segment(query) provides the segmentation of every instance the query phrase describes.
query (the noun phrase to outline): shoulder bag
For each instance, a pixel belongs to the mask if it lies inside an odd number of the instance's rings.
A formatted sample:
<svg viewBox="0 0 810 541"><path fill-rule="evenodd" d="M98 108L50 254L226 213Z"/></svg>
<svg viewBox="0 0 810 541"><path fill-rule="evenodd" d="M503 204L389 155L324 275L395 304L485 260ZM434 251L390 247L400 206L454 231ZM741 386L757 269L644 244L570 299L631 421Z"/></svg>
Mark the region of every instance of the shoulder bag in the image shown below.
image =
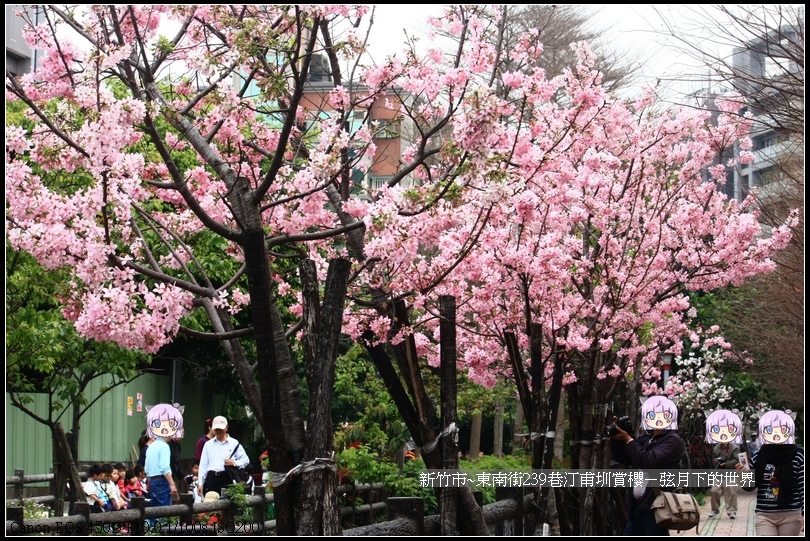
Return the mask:
<svg viewBox="0 0 810 541"><path fill-rule="evenodd" d="M698 528L700 519L700 512L698 502L692 494L677 492L664 492L657 488L653 488L656 495L651 507L654 512L657 525L663 529L684 531L694 528Z"/></svg>
<svg viewBox="0 0 810 541"><path fill-rule="evenodd" d="M242 468L234 466L225 466L225 469L234 484L246 482L249 474ZM235 454L238 449L241 445L239 442L229 457L232 458Z"/></svg>

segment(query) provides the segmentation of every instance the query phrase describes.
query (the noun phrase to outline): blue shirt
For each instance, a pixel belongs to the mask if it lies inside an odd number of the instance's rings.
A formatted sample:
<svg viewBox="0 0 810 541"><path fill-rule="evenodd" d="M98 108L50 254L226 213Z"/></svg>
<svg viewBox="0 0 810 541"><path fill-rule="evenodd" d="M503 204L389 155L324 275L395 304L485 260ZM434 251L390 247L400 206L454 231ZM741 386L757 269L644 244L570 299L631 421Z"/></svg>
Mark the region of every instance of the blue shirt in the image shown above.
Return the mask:
<svg viewBox="0 0 810 541"><path fill-rule="evenodd" d="M225 460L229 458L233 459L236 466L242 468L248 465L250 461L244 449L235 438L229 436L221 443L216 437L207 441L203 447L202 453L199 466L199 477L198 486L203 486L208 472L211 471L225 471ZM239 447L235 454L231 456L238 444Z"/></svg>
<svg viewBox="0 0 810 541"><path fill-rule="evenodd" d="M164 476L171 472L171 451L169 445L165 440L158 438L147 448L144 470L147 477Z"/></svg>

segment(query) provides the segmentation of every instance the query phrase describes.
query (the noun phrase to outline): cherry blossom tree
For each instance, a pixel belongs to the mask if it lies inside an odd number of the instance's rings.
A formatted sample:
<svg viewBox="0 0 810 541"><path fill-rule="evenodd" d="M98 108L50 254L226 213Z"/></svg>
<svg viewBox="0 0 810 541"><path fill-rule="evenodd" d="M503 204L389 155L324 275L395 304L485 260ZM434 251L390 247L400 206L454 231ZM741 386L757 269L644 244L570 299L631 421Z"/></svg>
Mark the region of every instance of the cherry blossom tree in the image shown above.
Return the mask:
<svg viewBox="0 0 810 541"><path fill-rule="evenodd" d="M63 311L84 336L154 353L181 332L220 340L266 435L273 471L290 473L274 484L279 534L325 535L340 533L332 460L331 396L340 330L366 344L418 447L432 443L442 430L420 374L424 361L437 364L439 297L456 296L465 322L459 338L461 365L476 382L491 385L506 368L505 334L513 333L521 350L528 350L528 329L538 324L555 362L531 384L537 389L553 371L577 398L576 439L591 439L619 382L633 374L651 374L659 345L697 331L689 326L687 290L719 287L771 269L770 254L788 238L778 227L763 239L755 216L721 198L710 181L722 177L725 165L711 167L709 183L700 174L717 154L744 134L747 127L724 117L712 128L704 112L653 113L649 96L629 105L606 93L587 48L580 48L580 65L551 80L539 69L494 72L500 46L497 15L480 6L451 6L443 18L431 20L438 34L456 36L459 45L449 52L437 44L418 56L412 48L378 66L363 66L361 25L367 6L98 6L72 11L48 5L41 25L27 34L32 46L46 51L40 72L6 80L7 96L26 103L33 126L6 129L7 235L13 247L31 252L44 267L69 269L73 283ZM376 124L350 125L380 99L414 127L396 171L381 189L355 187L352 174L377 158ZM486 526L467 489L455 528L462 533L484 533ZM318 54L327 58L333 84L314 98L309 74ZM306 427L294 368L297 356L303 359L310 399ZM513 63L542 54L542 46L528 34L511 53ZM600 466L594 446L579 446L577 465ZM279 301L292 299L297 323L287 324ZM298 275L280 271L286 258L300 259ZM429 468L442 465L438 450L422 453ZM238 327L235 314L249 308L251 327ZM174 23L168 38L163 21ZM203 330L189 324L206 319Z"/></svg>
<svg viewBox="0 0 810 541"><path fill-rule="evenodd" d="M514 89L506 99L480 90L466 126L454 125L454 148L485 150L473 155L477 176L469 179L469 189L429 211L434 220L423 220L416 228L390 227L398 219L393 210L369 227L369 234L386 240L366 243L366 256L390 263L384 269L390 297L407 298L411 308L410 328L394 324L394 341L413 342L417 354L437 364L438 294L457 296L466 322L458 341L470 377L490 386L502 372L524 381L522 359L513 371L504 352L528 352L533 325L542 327L542 386L556 373L569 392L576 467L605 467L601 431L617 392L630 382L625 407L632 412L638 395L660 392L658 358L664 348L681 353L681 339L701 336L687 292L716 289L774 269L771 255L787 243L789 222L765 235L751 206L731 203L717 188L732 163L716 165L717 155L737 142L749 149L748 124L736 117L738 99L730 97L715 125L708 111L668 110L659 114L649 94L629 105L605 92L586 48L581 50L579 67L549 81L539 71L502 73L500 81ZM518 385L526 409L536 409L532 430L544 435L553 420L547 418L549 395L525 396L536 391L537 377L528 385ZM593 489L582 494L579 517L569 517L571 524L582 524L581 533L593 533ZM376 312L368 311L359 315L356 329L383 328ZM517 348L509 348L509 336L517 336ZM751 160L751 152L743 152L739 160ZM452 29L452 17L442 21ZM477 212L465 215L464 207Z"/></svg>
<svg viewBox="0 0 810 541"><path fill-rule="evenodd" d="M289 474L275 483L279 534L334 534L340 531L331 462L332 424L329 409L337 345L349 272L364 273L376 263L364 257L366 221L395 201L365 194L373 203L367 206L351 200L353 170L363 170L375 156L374 124L350 130L350 119L368 112L374 100L386 100L417 128L413 143L385 193L422 167L421 180L433 185L432 206L449 192L469 161L462 151L450 151L446 162L433 159L450 146L436 135L462 115L465 99L476 94L459 65L462 51L435 67L435 57L393 59L380 69L361 70L362 39L358 27L369 9L363 6L96 6L85 8L45 7L27 37L31 47L45 51L38 72L6 80L7 97L26 104L31 125L7 128L8 239L15 248L27 251L48 269L68 269L72 277L63 312L84 336L153 354L179 333L219 339L266 434L273 471ZM310 400L306 432L294 367L294 352L305 361ZM332 88L310 86L311 65L327 57ZM279 299L296 299L299 322L288 327L279 308ZM466 505L458 523L486 529L477 506ZM280 261L292 257L301 260L299 276L282 275ZM410 202L402 210L407 222L420 222L422 212ZM251 327L242 329L234 316L249 306ZM477 51L472 60L485 67L487 51ZM426 443L436 436L429 429L417 439ZM426 411L424 426L434 426Z"/></svg>

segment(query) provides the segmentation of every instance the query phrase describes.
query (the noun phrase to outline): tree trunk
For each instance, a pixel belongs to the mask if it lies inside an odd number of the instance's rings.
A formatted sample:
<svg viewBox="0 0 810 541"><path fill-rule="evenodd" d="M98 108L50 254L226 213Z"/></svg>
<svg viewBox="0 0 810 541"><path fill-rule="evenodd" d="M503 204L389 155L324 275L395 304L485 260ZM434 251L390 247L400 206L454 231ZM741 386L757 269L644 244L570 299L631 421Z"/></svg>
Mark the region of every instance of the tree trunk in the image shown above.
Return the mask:
<svg viewBox="0 0 810 541"><path fill-rule="evenodd" d="M477 411L473 414L472 421L470 443L468 451L468 457L472 460L478 457L480 449L482 422L482 412Z"/></svg>
<svg viewBox="0 0 810 541"><path fill-rule="evenodd" d="M605 451L605 442L602 437L607 413L607 405L606 396L613 392L615 386L605 386L595 376L597 368L603 360L599 351L592 350L582 354L579 359L580 365L577 371L578 381L569 388L573 393L569 400L572 425L578 428L571 432L578 448L574 451L575 459L574 469L607 469L604 463ZM578 495L577 499L580 530L578 535L606 535L604 517L608 515L607 502L604 498L595 498L595 487L585 487L575 491ZM596 517L602 517L601 522L595 523Z"/></svg>
<svg viewBox="0 0 810 541"><path fill-rule="evenodd" d="M545 391L544 374L545 370L542 355L542 329L540 325L527 323L527 328L530 335L530 362L528 374L525 369L517 338L514 333L505 333L504 338L508 356L517 387L519 399L526 417L531 447L531 463L533 469L542 469L544 461L545 431L542 427L547 415L547 404ZM542 528L542 524L547 522L547 491L543 491L540 487L536 487L532 489L535 498L534 515L535 530Z"/></svg>
<svg viewBox="0 0 810 541"><path fill-rule="evenodd" d="M524 432L523 424L524 418L522 403L518 402L515 413L513 428L513 453L523 447L523 439L522 435Z"/></svg>
<svg viewBox="0 0 810 541"><path fill-rule="evenodd" d="M411 334L400 343L394 346L372 345L376 340L376 336L367 332L364 336L364 343L415 443L422 450L421 454L427 469L443 469L441 454L437 447L429 451L423 448L436 440L437 434L434 427L439 425L434 406L425 388L419 367L415 343ZM469 486L458 488L458 532L467 535L490 535L481 509L478 505ZM393 311L392 337L408 324L408 310L403 301L396 301ZM399 375L392 364L395 360L400 370Z"/></svg>
<svg viewBox="0 0 810 541"><path fill-rule="evenodd" d="M554 360L554 370L550 387L548 393L548 414L541 427L546 433L545 440L545 446L542 457L541 469L552 470L555 448L558 441L562 443L562 435L552 430L558 423L562 393L562 386L563 368L565 357L564 353L555 347L552 353ZM536 528L542 528L543 523L553 524L555 530L559 532L559 525L555 523L558 515L550 506L550 487L536 487L534 490L537 503L535 520ZM542 536L542 530L538 533ZM541 518L543 522L538 522Z"/></svg>
<svg viewBox="0 0 810 541"><path fill-rule="evenodd" d="M64 456L62 454L57 441L57 436L53 427L50 427L52 434L53 470L54 479L53 480L53 485L55 500L53 506L54 516L60 517L64 515L64 510L65 490L68 479L66 472L67 467Z"/></svg>
<svg viewBox="0 0 810 541"><path fill-rule="evenodd" d="M279 340L284 334L272 289L273 275L259 208L252 200L253 194L247 179L240 176L231 191L229 197L234 215L243 228L239 244L243 251L251 303L251 314L256 350L258 386L252 373L245 370L245 360L238 355L242 349L230 348L229 353L236 354L232 361L265 435L272 471L286 473L299 464L303 453L304 432L302 406L298 393L298 384L290 356L278 353L287 351L286 341ZM296 476L293 480L274 487L277 531L278 535L292 535L296 533L294 509L300 504L300 477Z"/></svg>
<svg viewBox="0 0 810 541"><path fill-rule="evenodd" d="M558 413L555 431L555 436L553 453L553 457L561 461L563 460L564 456L565 426L565 415L559 415ZM562 391L559 398L557 412L566 412L566 394Z"/></svg>
<svg viewBox="0 0 810 541"><path fill-rule="evenodd" d="M77 461L79 460L78 447L79 443L80 421L82 413L80 405L78 403L74 403L72 407L72 426L68 437L66 433L69 448L73 457ZM79 388L83 389L87 385L82 386Z"/></svg>
<svg viewBox="0 0 810 541"><path fill-rule="evenodd" d="M57 517L63 515L64 497L64 491L67 481L70 486L69 499L70 503L69 514L74 515L74 505L76 501L84 501L84 492L78 470L65 433L61 424L56 422L51 427L54 451L54 473L56 484L56 499L54 510Z"/></svg>
<svg viewBox="0 0 810 541"><path fill-rule="evenodd" d="M305 322L317 321L317 340L314 354L305 354L310 393L309 413L307 425L307 445L305 451L305 468L302 477L302 493L297 533L304 536L341 535L340 515L336 491L337 480L334 462L334 437L331 408L340 333L342 325L347 286L352 264L344 258L330 261L326 280L323 307L319 306L319 301L308 294L305 300ZM307 260L300 264L302 282L306 291L317 290L317 273L314 262ZM307 338L304 342L306 350L313 342ZM321 468L308 473L307 469L316 467Z"/></svg>
<svg viewBox="0 0 810 541"><path fill-rule="evenodd" d="M504 408L501 404L495 407L494 432L494 446L493 455L499 458L503 457L503 420Z"/></svg>
<svg viewBox="0 0 810 541"><path fill-rule="evenodd" d="M441 385L440 393L441 405L441 424L442 430L446 430L457 423L457 376L456 327L456 313L455 298L443 295L440 299L440 363ZM440 522L442 535L455 535L459 532L457 513L458 489L454 487L445 487L440 489ZM455 470L459 469L458 452L455 435L451 437L444 437L441 442L443 468L449 470Z"/></svg>

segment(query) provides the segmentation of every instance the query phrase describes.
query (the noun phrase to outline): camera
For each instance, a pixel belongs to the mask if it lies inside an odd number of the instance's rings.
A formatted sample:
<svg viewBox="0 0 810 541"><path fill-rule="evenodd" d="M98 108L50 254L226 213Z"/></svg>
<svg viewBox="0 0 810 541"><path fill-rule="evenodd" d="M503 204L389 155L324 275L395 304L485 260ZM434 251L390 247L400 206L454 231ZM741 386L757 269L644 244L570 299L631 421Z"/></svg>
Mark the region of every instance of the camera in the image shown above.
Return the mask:
<svg viewBox="0 0 810 541"><path fill-rule="evenodd" d="M627 433L631 435L633 434L633 429L631 419L627 416L622 416L617 420L606 427L609 435L612 436L618 434L617 426Z"/></svg>
<svg viewBox="0 0 810 541"><path fill-rule="evenodd" d="M611 438L610 440L611 462L611 467L624 466L630 466L631 460L627 452L625 443ZM634 432L631 420L628 416L623 416L606 427L606 432L611 436L618 434L618 428L620 428L632 436Z"/></svg>

